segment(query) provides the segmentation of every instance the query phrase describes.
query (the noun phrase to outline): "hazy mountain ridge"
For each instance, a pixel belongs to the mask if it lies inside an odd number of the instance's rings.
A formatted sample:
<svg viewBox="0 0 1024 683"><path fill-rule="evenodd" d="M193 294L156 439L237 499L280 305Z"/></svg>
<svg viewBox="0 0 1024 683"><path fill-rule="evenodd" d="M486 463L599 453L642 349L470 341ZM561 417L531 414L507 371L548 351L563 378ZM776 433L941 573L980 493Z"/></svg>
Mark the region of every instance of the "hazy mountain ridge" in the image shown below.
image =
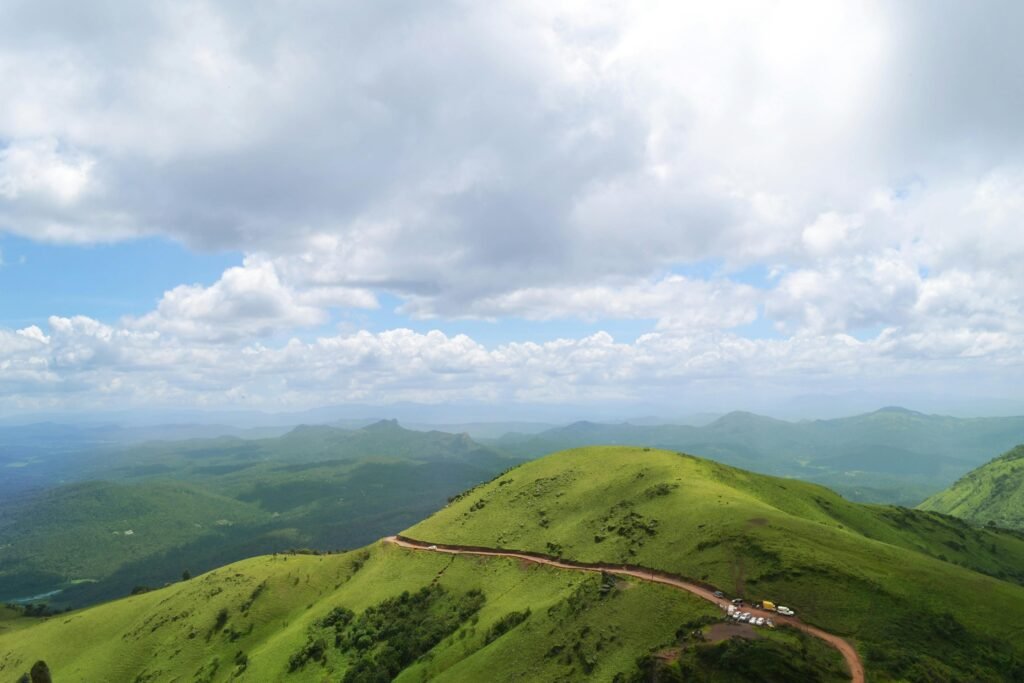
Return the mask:
<svg viewBox="0 0 1024 683"><path fill-rule="evenodd" d="M928 495L949 485L972 467L1024 440L1024 417L962 418L925 414L906 409L890 407L866 414L837 419L790 422L739 411L729 413L704 426L672 425L642 426L627 424L581 422L533 435L508 435L490 443L513 454L527 458L567 448L606 444L637 444L689 452L762 473L794 477L825 484L856 500L916 504Z"/></svg>

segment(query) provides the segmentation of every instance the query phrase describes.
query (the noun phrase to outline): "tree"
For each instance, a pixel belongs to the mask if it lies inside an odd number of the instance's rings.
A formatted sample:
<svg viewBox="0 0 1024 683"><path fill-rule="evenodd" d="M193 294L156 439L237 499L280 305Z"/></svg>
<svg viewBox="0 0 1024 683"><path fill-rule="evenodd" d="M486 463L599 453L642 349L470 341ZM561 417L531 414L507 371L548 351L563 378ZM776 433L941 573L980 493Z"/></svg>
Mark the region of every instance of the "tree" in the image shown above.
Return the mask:
<svg viewBox="0 0 1024 683"><path fill-rule="evenodd" d="M191 575L190 571L187 569L182 572L182 579L183 581L187 581L191 579Z"/></svg>
<svg viewBox="0 0 1024 683"><path fill-rule="evenodd" d="M44 661L40 660L35 663L32 667L29 674L31 683L52 683L52 677L48 666Z"/></svg>

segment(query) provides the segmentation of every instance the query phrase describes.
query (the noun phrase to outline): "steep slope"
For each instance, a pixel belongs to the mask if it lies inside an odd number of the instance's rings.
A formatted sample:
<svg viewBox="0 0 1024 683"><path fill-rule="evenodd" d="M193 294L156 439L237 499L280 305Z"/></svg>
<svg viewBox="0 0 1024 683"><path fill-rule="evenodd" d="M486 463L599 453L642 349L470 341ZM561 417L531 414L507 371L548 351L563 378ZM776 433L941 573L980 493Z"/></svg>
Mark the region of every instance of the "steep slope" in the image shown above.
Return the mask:
<svg viewBox="0 0 1024 683"><path fill-rule="evenodd" d="M1024 642L1015 636L1024 630L1024 587L958 565L963 564L1019 580L1024 544L1014 536L976 529L937 514L850 503L820 486L753 474L712 462L670 452L620 448L587 448L553 455L524 465L466 494L442 511L405 532L410 537L437 543L522 549L588 562L622 562L647 566L704 581L750 599L771 598L795 608L806 621L852 639L864 653L869 673L877 679L998 680L1024 660Z"/></svg>
<svg viewBox="0 0 1024 683"><path fill-rule="evenodd" d="M377 544L362 551L330 556L281 555L244 561L173 586L6 632L0 629L0 680L14 679L38 660L47 661L57 681L315 681L438 680L625 681L641 679L636 660L687 635L683 661L707 680L741 680L737 673L756 666L762 681L843 681L842 663L831 649L794 631L764 632L758 640L703 645L689 635L720 616L721 612L706 602L662 586L632 581L608 581L599 575L574 573L509 560L456 557Z"/></svg>
<svg viewBox="0 0 1024 683"><path fill-rule="evenodd" d="M923 510L931 510L956 516L977 524L992 524L1009 529L1024 529L1024 445L1020 445L967 474L948 489L929 498L918 507Z"/></svg>

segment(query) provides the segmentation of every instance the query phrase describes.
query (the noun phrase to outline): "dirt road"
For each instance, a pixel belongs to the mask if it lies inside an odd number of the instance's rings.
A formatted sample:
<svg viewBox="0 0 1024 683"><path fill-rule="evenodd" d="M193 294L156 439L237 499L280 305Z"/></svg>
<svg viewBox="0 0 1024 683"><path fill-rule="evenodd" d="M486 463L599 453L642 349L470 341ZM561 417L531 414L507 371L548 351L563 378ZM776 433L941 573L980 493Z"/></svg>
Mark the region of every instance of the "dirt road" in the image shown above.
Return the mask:
<svg viewBox="0 0 1024 683"><path fill-rule="evenodd" d="M724 599L716 597L712 589L659 571L639 568L625 568L613 565L582 563L561 560L534 553L430 543L397 536L391 536L382 540L406 549L462 555L512 558L567 570L609 573L622 576L628 576L641 580L666 585L686 591L722 607ZM770 618L777 624L787 624L827 643L840 652L848 665L853 683L864 683L865 679L862 661L853 646L844 639L802 622L794 617L786 617L773 612L746 606L742 610L756 616Z"/></svg>

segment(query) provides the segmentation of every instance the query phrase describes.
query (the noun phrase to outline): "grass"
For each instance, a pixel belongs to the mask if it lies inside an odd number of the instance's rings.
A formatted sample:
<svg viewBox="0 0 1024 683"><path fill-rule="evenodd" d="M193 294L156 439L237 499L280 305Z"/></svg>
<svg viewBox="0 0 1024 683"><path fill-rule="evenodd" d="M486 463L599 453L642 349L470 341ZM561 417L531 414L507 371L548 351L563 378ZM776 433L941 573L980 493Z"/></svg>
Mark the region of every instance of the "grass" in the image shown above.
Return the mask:
<svg viewBox="0 0 1024 683"><path fill-rule="evenodd" d="M967 474L948 489L929 498L920 505L920 509L936 511L963 518L975 524L989 524L1010 529L1024 530L1024 446L1017 447Z"/></svg>
<svg viewBox="0 0 1024 683"><path fill-rule="evenodd" d="M611 592L602 592L600 575L576 573L506 560L459 557L410 551L378 543L363 551L327 556L285 555L253 558L156 591L48 619L27 628L0 632L0 678L14 678L38 659L46 660L58 681L129 680L250 680L318 681L343 677L353 658L331 644L332 627L323 627L323 619L339 606L360 615L407 591L414 593L435 582L454 597L478 590L483 593L483 605L429 652L399 674L397 681L446 680L607 680L634 672L637 658L676 641L676 633L684 624L720 614L716 608L690 595L661 586L621 581ZM289 660L312 640L323 637L328 646L322 662L310 661L289 674ZM496 637L488 637L511 613L529 611L529 616ZM799 647L792 645L790 655L799 657Z"/></svg>
<svg viewBox="0 0 1024 683"><path fill-rule="evenodd" d="M392 656L415 636L415 654L396 676L397 681L443 680L642 681L653 654L678 649L680 659L661 674L695 680L837 680L839 656L822 644L785 631L751 643L709 644L691 635L722 615L713 605L669 587L619 580L608 591L604 577L503 559L463 557L412 551L380 543L345 554L263 556L239 562L156 591L26 624L0 631L0 680L18 677L38 658L48 662L56 680L320 681L345 679L359 657L370 664ZM1007 680L1024 674L1024 588L961 565L1019 557L1021 541L1017 536L975 529L944 515L849 503L821 486L758 475L672 452L618 447L578 449L522 465L455 498L447 508L407 530L409 536L438 542L526 549L587 561L636 563L692 577L753 600L768 598L793 607L807 621L849 638L861 650L871 681ZM410 613L402 594L420 595L425 588L431 597L418 604L447 618L439 640L416 631L424 616ZM372 632L369 651L356 652L359 635ZM950 553L945 561L933 554L940 546ZM970 558L986 546L988 555Z"/></svg>
<svg viewBox="0 0 1024 683"><path fill-rule="evenodd" d="M1024 659L1024 641L1009 636L1024 630L1024 587L972 570L1019 567L1024 545L1015 537L966 527L949 518L884 506L858 506L817 485L759 475L673 452L617 447L592 447L560 453L521 466L472 492L404 533L414 538L447 543L503 547L557 554L580 561L625 562L662 569L714 584L730 593L756 600L768 598L795 608L806 621L851 638L866 656L867 670L879 680L902 679L924 670L979 680L1000 680L1010 661Z"/></svg>

